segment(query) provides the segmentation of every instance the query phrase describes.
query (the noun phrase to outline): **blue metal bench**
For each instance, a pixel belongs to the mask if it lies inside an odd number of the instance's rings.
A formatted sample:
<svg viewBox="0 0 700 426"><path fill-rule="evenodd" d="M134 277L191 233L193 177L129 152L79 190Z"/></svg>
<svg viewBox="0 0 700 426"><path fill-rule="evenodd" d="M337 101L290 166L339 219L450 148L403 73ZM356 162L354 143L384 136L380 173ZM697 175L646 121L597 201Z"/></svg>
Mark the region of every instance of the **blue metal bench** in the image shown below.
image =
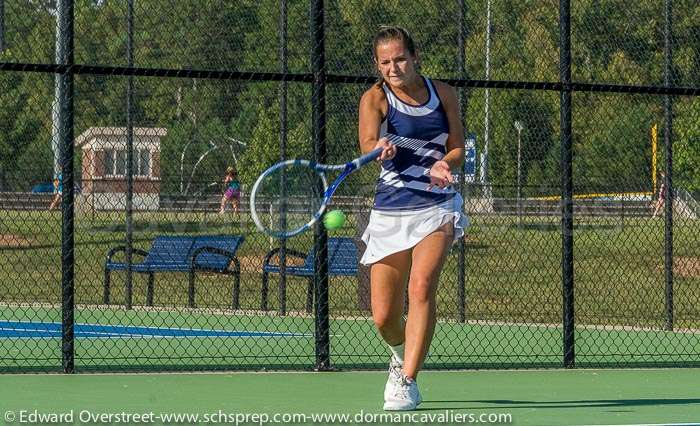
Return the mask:
<svg viewBox="0 0 700 426"><path fill-rule="evenodd" d="M197 271L207 272L230 275L234 278L232 290L232 307L238 310L240 291L240 263L235 254L245 237L240 236L157 236L148 251L133 248L133 254L143 258L142 263L132 263L132 271L141 274L148 274L147 294L146 302L149 307L153 305L154 276L155 272L184 272L189 273L188 305L195 308L195 283ZM124 271L128 268L126 262L117 262L113 260L115 254L126 251L125 245L110 249L106 257L104 274L103 303L110 304L110 280L112 271Z"/></svg>
<svg viewBox="0 0 700 426"><path fill-rule="evenodd" d="M356 276L358 272L358 258L356 246L352 238L340 237L336 238L328 238L328 276ZM285 249L285 255L291 258L304 259L303 265L298 266L285 264L285 276L306 277L308 281L306 303L306 312L310 313L313 307L314 259L313 246L306 255L293 249ZM281 248L275 248L265 256L263 264L261 310L268 310L269 274L281 274L281 265L271 263L273 257L278 256ZM278 286L279 308L279 314L286 315L286 281L281 279Z"/></svg>

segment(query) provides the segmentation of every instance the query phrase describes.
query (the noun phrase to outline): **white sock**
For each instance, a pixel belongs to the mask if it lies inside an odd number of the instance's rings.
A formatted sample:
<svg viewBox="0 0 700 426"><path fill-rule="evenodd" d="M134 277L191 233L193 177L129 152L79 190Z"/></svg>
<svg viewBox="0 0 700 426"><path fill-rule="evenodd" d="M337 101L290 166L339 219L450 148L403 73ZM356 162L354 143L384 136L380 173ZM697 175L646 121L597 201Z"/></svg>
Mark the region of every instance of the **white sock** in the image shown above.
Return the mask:
<svg viewBox="0 0 700 426"><path fill-rule="evenodd" d="M404 350L405 348L404 343L394 346L389 346L390 349L394 357L399 361L402 366L404 362Z"/></svg>

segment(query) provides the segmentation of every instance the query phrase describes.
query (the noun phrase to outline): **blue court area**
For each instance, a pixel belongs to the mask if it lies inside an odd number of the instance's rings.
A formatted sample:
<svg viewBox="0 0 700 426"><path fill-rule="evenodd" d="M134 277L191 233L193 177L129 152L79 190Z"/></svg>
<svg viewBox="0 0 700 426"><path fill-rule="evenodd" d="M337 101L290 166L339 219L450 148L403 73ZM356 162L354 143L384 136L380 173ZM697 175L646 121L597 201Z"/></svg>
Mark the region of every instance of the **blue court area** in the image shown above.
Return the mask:
<svg viewBox="0 0 700 426"><path fill-rule="evenodd" d="M87 324L76 323L74 331L76 338L179 338L202 337L307 337L311 334L297 333L248 331L201 329L169 328L138 326ZM54 322L33 322L11 321L0 321L0 338L61 338L62 323Z"/></svg>

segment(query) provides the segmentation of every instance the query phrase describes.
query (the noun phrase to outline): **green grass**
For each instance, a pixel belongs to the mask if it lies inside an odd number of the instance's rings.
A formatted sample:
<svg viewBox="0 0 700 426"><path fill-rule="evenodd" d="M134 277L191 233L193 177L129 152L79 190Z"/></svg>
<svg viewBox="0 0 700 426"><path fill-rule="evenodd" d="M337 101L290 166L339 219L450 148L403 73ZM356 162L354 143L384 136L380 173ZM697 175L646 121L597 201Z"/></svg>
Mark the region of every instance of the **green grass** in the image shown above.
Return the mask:
<svg viewBox="0 0 700 426"><path fill-rule="evenodd" d="M559 322L561 307L561 239L556 218L529 218L518 228L516 218L476 216L468 233L466 245L466 315L471 319L547 322ZM576 223L574 252L577 312L580 318L591 324L658 325L664 322L663 222L658 219L590 219ZM0 248L0 301L58 303L60 295L60 214L45 212L7 212L0 212L0 234L21 236L27 239L28 247ZM249 309L259 308L262 258L275 243L258 233L244 216L242 223L215 214L139 213L134 216L134 246L147 250L154 236L164 234L245 234L246 240L239 252L242 265L242 308ZM76 299L78 303L95 304L101 301L104 259L108 249L124 242L124 214L78 215L76 222L75 251ZM698 326L700 299L700 265L688 273L675 275L676 320L680 326ZM441 318L458 318L458 250L456 245L444 267L439 294ZM223 308L230 302L230 277L206 275L198 282L197 306ZM155 305L167 307L185 306L187 293L185 274L157 274ZM675 255L700 264L699 221L678 221L674 227ZM333 277L331 281L331 312L352 315L358 311L355 279ZM305 298L305 279L290 278L288 293L290 309L302 310ZM145 303L145 277L135 274L135 303ZM123 300L123 274L113 275L113 301ZM305 253L313 242L309 233L289 243ZM354 236L354 219L351 214L345 227L332 235ZM270 297L271 309L277 306L273 281Z"/></svg>
<svg viewBox="0 0 700 426"><path fill-rule="evenodd" d="M458 272L458 247L454 248L444 268L438 295L440 324L429 358L437 365L561 365L561 240L558 218L524 218L520 227L515 217L475 216L465 243L465 308L467 324L459 323ZM662 220L619 218L588 218L576 221L574 258L576 294L577 360L594 365L607 362L616 363L690 361L699 351L697 334L665 332L665 293ZM124 242L124 214L78 214L75 239L75 278L78 321L103 323L236 329L313 330L313 319L306 316L277 317L277 280L270 282L270 315L238 315L230 309L231 277L203 274L197 281L197 311L187 308L187 277L183 273L156 274L154 311L140 308L145 302L145 277L135 274L134 311L125 311L120 304L124 299L124 273L112 274L112 307L102 306L103 264L108 249ZM0 248L0 300L4 306L17 306L0 310L2 319L60 321L60 213L4 211L0 213L0 234L25 237L25 246ZM282 365L306 369L314 363L313 339L224 342L211 346L154 339L125 343L112 340L84 340L75 348L85 367L100 366L199 365ZM262 259L275 242L256 232L250 220L234 221L231 216L199 213L136 213L134 245L146 250L154 236L162 234L243 234L247 237L238 254L242 264L241 287L241 310L259 310ZM329 298L333 333L331 354L338 365L382 365L386 356L367 313L358 307L357 278L331 277ZM675 254L687 262L674 276L675 328L700 328L700 268L700 264L699 221L678 220L674 224ZM37 365L60 365L57 341L33 340L2 344L23 366L27 361L26 345L33 346ZM287 307L291 313L304 311L307 280L288 278ZM350 214L345 227L330 235L355 236L356 218ZM305 253L311 245L312 236L307 233L289 244ZM646 329L622 331L622 326ZM364 318L349 322L346 317ZM5 366L13 366L12 356Z"/></svg>

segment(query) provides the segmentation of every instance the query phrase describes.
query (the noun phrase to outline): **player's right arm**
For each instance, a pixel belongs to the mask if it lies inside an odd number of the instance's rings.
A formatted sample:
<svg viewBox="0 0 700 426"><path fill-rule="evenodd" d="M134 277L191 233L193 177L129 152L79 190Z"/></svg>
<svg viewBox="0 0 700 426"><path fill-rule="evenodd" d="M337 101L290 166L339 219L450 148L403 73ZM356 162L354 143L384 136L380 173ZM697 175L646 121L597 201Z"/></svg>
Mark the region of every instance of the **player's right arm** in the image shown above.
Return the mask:
<svg viewBox="0 0 700 426"><path fill-rule="evenodd" d="M360 149L363 154L368 153L376 148L381 147L384 149L378 160L387 160L393 158L396 153L396 148L385 138L379 138L381 123L388 110L386 97L383 90L378 85L374 85L365 92L360 101L359 112L359 135Z"/></svg>

